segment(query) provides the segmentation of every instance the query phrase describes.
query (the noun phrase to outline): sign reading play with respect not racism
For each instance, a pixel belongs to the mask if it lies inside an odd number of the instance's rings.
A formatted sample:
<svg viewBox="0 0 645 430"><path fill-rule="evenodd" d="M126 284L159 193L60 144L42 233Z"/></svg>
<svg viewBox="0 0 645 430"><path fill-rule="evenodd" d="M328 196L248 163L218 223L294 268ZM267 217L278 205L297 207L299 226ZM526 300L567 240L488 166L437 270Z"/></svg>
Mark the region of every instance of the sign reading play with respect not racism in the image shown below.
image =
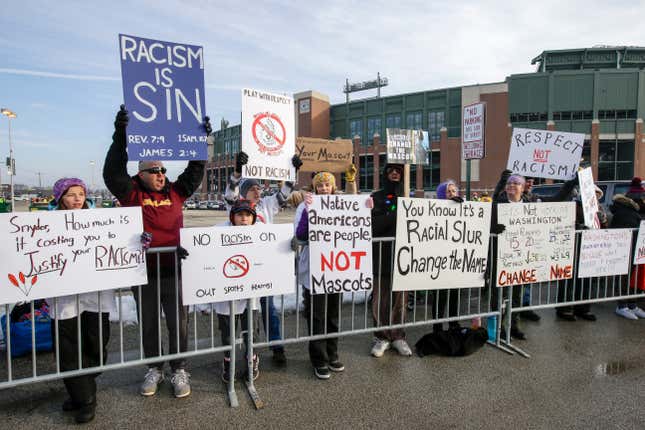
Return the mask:
<svg viewBox="0 0 645 430"><path fill-rule="evenodd" d="M584 141L584 134L544 130L537 130L521 128L514 128L511 139L511 144L507 167L514 173L525 176L567 180L574 178L577 172L581 158Z"/></svg>
<svg viewBox="0 0 645 430"><path fill-rule="evenodd" d="M296 153L303 163L300 170L306 172L317 172L321 171L334 172L344 172L352 162L353 152L352 140L344 139L331 140L303 137L296 138Z"/></svg>
<svg viewBox="0 0 645 430"><path fill-rule="evenodd" d="M293 226L289 224L259 224L251 226L227 226L183 228L180 232L182 246L188 251L189 255L182 263L182 281L183 301L185 305L226 301L276 295L291 294L295 292L294 252L291 248L291 240L293 236Z"/></svg>
<svg viewBox="0 0 645 430"><path fill-rule="evenodd" d="M595 185L593 178L591 167L589 167L578 171L579 185L582 207L583 207L584 221L585 226L591 229L596 229L600 228L600 223L598 217L599 204L596 196Z"/></svg>
<svg viewBox="0 0 645 430"><path fill-rule="evenodd" d="M246 178L252 178L285 181L295 181L295 169L292 164L292 158L295 153L295 124L294 103L292 97L251 89L242 89L242 149L248 156L249 160L243 169L242 176Z"/></svg>
<svg viewBox="0 0 645 430"><path fill-rule="evenodd" d="M428 164L429 142L428 132L421 130L412 130L393 128L386 128L387 162L399 164L419 164L423 165Z"/></svg>
<svg viewBox="0 0 645 430"><path fill-rule="evenodd" d="M579 257L578 274L578 278L584 278L605 276L623 275L629 273L630 259L630 254L632 239L632 229L604 229L602 230L586 230L582 231Z"/></svg>
<svg viewBox="0 0 645 430"><path fill-rule="evenodd" d="M487 264L491 210L491 203L471 202L459 203L449 200L398 198L394 267L393 290L397 291L480 287L484 285Z"/></svg>
<svg viewBox="0 0 645 430"><path fill-rule="evenodd" d="M310 283L314 294L369 291L373 288L372 257L371 210L366 205L369 195L322 195L313 197L313 203L308 209L309 241Z"/></svg>
<svg viewBox="0 0 645 430"><path fill-rule="evenodd" d="M147 283L145 251L141 247L140 237L143 230L141 207L133 208L90 209L41 212L20 212L0 214L0 239L4 245L0 253L0 264L3 282L0 288L0 304L12 303L138 285Z"/></svg>
<svg viewBox="0 0 645 430"><path fill-rule="evenodd" d="M497 285L501 287L572 278L573 274L575 202L560 202L558 203L507 203L498 205L498 222L506 227L504 232L498 235Z"/></svg>
<svg viewBox="0 0 645 430"><path fill-rule="evenodd" d="M204 58L203 47L155 40L121 34L119 38L124 103L129 111L129 122L127 129L128 159L133 160L207 160L207 137L203 127L205 112L204 69Z"/></svg>
<svg viewBox="0 0 645 430"><path fill-rule="evenodd" d="M462 159L466 160L471 159L481 159L485 157L485 103L481 102L465 106L463 110L463 127L462 150Z"/></svg>

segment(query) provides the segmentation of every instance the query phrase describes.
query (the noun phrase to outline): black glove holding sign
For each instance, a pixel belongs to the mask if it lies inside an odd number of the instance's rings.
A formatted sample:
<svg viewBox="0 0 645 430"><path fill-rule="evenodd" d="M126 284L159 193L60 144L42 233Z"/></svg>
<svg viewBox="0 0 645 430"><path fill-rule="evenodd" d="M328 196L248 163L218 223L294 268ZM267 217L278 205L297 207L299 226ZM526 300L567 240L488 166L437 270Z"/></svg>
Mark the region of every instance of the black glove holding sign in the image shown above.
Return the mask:
<svg viewBox="0 0 645 430"><path fill-rule="evenodd" d="M242 174L242 167L248 163L248 156L245 152L241 151L236 155L235 173Z"/></svg>

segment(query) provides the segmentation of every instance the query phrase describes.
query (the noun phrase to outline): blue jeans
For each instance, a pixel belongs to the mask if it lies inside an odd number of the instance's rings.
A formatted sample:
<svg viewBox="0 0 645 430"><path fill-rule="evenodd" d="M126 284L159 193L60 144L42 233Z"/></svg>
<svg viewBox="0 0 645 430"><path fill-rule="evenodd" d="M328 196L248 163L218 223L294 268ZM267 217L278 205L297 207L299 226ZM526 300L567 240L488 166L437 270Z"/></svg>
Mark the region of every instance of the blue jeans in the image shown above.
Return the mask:
<svg viewBox="0 0 645 430"><path fill-rule="evenodd" d="M263 297L260 299L262 318L262 323L265 331L270 341L280 340L282 339L280 331L281 325L277 310L274 304L273 295L268 297ZM274 351L284 350L283 345L275 345L270 348ZM268 309L267 306L267 298L268 300ZM268 319L268 325L266 324Z"/></svg>

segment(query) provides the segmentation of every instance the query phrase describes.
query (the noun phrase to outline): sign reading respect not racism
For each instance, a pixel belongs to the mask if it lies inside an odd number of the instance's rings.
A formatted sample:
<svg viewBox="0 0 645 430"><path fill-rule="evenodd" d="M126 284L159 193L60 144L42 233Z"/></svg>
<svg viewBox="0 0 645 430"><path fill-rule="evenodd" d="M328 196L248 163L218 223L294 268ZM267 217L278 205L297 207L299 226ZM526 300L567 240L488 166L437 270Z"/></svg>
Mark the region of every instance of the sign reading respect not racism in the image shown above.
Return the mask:
<svg viewBox="0 0 645 430"><path fill-rule="evenodd" d="M386 128L387 158L388 163L407 164L419 164L423 165L428 164L429 142L428 132L421 130L411 130L392 128Z"/></svg>
<svg viewBox="0 0 645 430"><path fill-rule="evenodd" d="M252 89L242 89L242 150L247 153L249 160L243 169L242 176L248 178L288 181L295 181L295 169L292 165L291 159L295 153L295 119L293 99L289 96L265 92Z"/></svg>
<svg viewBox="0 0 645 430"><path fill-rule="evenodd" d="M487 265L491 208L491 203L469 202L459 203L448 200L398 198L394 267L393 291L483 287L485 279L484 275Z"/></svg>
<svg viewBox="0 0 645 430"><path fill-rule="evenodd" d="M582 231L578 271L578 278L584 278L606 276L622 275L627 274L629 270L632 235L632 229L605 229L601 230L586 230Z"/></svg>
<svg viewBox="0 0 645 430"><path fill-rule="evenodd" d="M183 228L180 232L182 246L188 251L189 255L182 263L182 288L184 305L216 302L295 293L294 253L291 248L291 239L293 235L293 228L291 224L259 224L251 226L222 226L203 228Z"/></svg>
<svg viewBox="0 0 645 430"><path fill-rule="evenodd" d="M497 273L496 275L497 285L501 287L572 278L573 274L575 202L560 202L558 203L510 203L498 205L498 222L506 227L504 232L498 235Z"/></svg>
<svg viewBox="0 0 645 430"><path fill-rule="evenodd" d="M24 301L111 289L147 283L145 251L141 247L140 237L143 230L141 208L111 208L41 212L20 212L0 214L0 239L4 245L0 253L0 268L3 274L0 289L0 304L14 303Z"/></svg>
<svg viewBox="0 0 645 430"><path fill-rule="evenodd" d="M577 172L581 157L584 141L584 134L544 130L537 130L521 128L513 128L510 151L507 166L512 172L525 176L567 180L574 178Z"/></svg>
<svg viewBox="0 0 645 430"><path fill-rule="evenodd" d="M308 209L309 239L310 284L314 294L370 291L373 286L372 261L371 210L366 207L367 195L322 195L313 197L313 204Z"/></svg>
<svg viewBox="0 0 645 430"><path fill-rule="evenodd" d="M303 163L300 171L311 172L325 171L330 172L344 172L352 162L353 152L352 140L344 139L331 140L302 137L296 138L296 153Z"/></svg>
<svg viewBox="0 0 645 430"><path fill-rule="evenodd" d="M207 160L207 137L203 127L205 112L204 69L204 58L203 47L148 39L120 34L119 39L124 102L130 113L127 130L128 160Z"/></svg>

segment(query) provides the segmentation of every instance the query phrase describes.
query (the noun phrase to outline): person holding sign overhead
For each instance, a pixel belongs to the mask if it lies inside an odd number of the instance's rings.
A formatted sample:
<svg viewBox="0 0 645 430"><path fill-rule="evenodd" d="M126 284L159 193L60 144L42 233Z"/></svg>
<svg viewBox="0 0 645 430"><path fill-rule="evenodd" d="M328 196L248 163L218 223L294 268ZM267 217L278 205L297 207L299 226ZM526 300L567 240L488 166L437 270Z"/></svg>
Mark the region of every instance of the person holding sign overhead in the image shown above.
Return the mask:
<svg viewBox="0 0 645 430"><path fill-rule="evenodd" d="M150 247L176 246L179 257L185 258L185 250L179 246L180 229L183 225L182 203L190 197L201 183L206 161L192 160L175 182L170 182L165 175L166 169L161 161L139 161L137 176L130 177L127 172L126 129L129 120L126 106L122 105L116 117L112 144L109 149L104 163L103 178L108 189L124 207L141 206L143 215L144 230L152 235ZM165 253L156 258L147 259L148 286L132 288L141 319L143 348L146 358L161 356L159 324L160 313L158 299L163 310L168 330L170 354L187 350L188 314L182 303L182 287L175 284L175 279L181 280L181 275L174 268L181 269L173 254ZM170 360L174 393L177 398L188 396L191 392L189 374L185 369L186 363L184 359ZM144 397L156 394L158 384L164 380L163 362L151 364L139 391ZM209 118L204 117L204 131L207 135L211 133Z"/></svg>
<svg viewBox="0 0 645 430"><path fill-rule="evenodd" d="M107 291L86 293L47 300L55 314L52 326L52 338L58 341L60 370L64 372L78 369L80 348L83 368L98 366L107 360L107 346L110 335L109 312L115 311L114 294L113 290ZM62 404L63 411L74 411L76 423L85 423L94 420L96 405L96 378L98 373L79 376L62 379L70 398ZM87 187L80 178L61 178L53 185L54 203L52 210L68 210L87 209L94 206L87 198ZM58 338L56 339L56 326L58 326ZM78 337L80 323L80 340Z"/></svg>

